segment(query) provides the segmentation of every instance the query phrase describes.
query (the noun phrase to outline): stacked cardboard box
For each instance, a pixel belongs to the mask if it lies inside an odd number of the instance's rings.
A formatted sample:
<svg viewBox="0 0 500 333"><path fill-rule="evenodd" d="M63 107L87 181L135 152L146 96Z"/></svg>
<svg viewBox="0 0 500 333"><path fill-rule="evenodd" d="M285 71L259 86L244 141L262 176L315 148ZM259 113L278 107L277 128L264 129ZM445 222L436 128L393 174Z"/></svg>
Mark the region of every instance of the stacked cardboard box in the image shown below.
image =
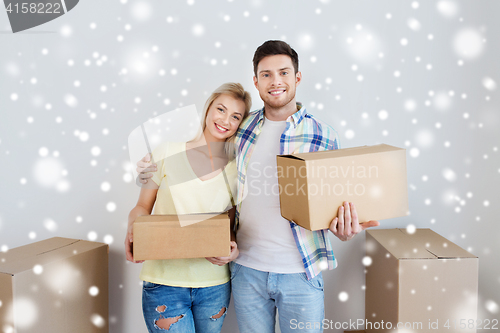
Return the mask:
<svg viewBox="0 0 500 333"><path fill-rule="evenodd" d="M371 257L372 263L366 270L365 329L367 333L400 332L414 331L423 333L432 332L476 332L475 325L477 317L478 282L478 258L465 250L429 229L419 229L410 234L404 229L373 229L366 232L366 245L367 255ZM401 322L399 329L393 330ZM392 330L387 326L391 322ZM383 320L385 327L380 327ZM470 326L470 321L475 324Z"/></svg>
<svg viewBox="0 0 500 333"><path fill-rule="evenodd" d="M81 333L108 332L108 244L56 237L13 249L5 253L0 253L0 319L2 332L42 332L59 333L76 332Z"/></svg>

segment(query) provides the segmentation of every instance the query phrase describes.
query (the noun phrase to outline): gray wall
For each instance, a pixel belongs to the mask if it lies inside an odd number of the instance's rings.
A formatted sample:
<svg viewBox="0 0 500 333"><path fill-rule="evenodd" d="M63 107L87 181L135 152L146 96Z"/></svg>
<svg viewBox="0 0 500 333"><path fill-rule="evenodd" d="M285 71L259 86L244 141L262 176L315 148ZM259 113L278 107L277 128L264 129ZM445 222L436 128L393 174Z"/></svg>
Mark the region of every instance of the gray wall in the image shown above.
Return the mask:
<svg viewBox="0 0 500 333"><path fill-rule="evenodd" d="M110 242L110 331L120 333L145 332L141 309L140 266L124 261L123 243L128 213L137 199L138 189L130 179L127 143L128 134L145 120L182 106L196 104L200 110L208 93L223 82L237 81L253 92L254 110L262 104L252 84L251 58L256 47L268 39L285 39L299 52L303 79L296 96L313 114L332 125L339 132L342 147L382 143L408 148L408 179L411 216L382 221L382 228L403 227L431 228L479 257L479 319L497 319L500 300L499 233L499 182L500 178L498 69L500 29L497 20L500 2L492 0L470 1L422 1L415 2L403 0L352 1L209 1L86 0L62 17L23 33L11 34L6 12L0 9L0 244L3 250L55 236L70 237ZM363 265L364 235L344 244L331 236L340 267L325 274L326 319L345 321L364 317ZM237 332L236 320L231 307L223 332ZM338 299L342 291L350 296L344 303Z"/></svg>

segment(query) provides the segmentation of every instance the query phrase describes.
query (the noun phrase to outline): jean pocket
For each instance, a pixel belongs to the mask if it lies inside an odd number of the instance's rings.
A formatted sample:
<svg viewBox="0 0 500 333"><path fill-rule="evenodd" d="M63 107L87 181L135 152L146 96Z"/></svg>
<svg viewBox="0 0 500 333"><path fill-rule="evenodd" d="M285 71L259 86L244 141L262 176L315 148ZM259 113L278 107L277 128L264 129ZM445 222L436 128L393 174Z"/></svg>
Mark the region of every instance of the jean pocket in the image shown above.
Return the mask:
<svg viewBox="0 0 500 333"><path fill-rule="evenodd" d="M161 284L158 284L147 281L143 281L143 289L148 290L152 290L158 288L162 286Z"/></svg>
<svg viewBox="0 0 500 333"><path fill-rule="evenodd" d="M303 281L304 281L310 286L315 289L320 291L324 291L324 283L322 275L320 274L313 278L309 280L308 281L307 276L305 273L301 273L300 275Z"/></svg>
<svg viewBox="0 0 500 333"><path fill-rule="evenodd" d="M230 263L231 279L232 280L233 280L237 273L238 273L242 266L233 261L233 262Z"/></svg>

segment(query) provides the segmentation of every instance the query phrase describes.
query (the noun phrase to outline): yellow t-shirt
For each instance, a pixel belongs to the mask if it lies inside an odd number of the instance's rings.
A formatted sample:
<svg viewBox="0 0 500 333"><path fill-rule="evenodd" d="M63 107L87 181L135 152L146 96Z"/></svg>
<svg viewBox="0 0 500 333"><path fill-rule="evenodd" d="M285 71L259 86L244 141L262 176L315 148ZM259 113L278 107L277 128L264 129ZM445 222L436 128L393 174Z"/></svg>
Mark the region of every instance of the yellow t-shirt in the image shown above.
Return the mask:
<svg viewBox="0 0 500 333"><path fill-rule="evenodd" d="M176 143L168 142L158 146L153 153L153 159L157 166L158 171L154 173L152 179L159 187L153 214L183 214L221 212L226 210L231 205L230 196L224 176L222 172L210 179L203 181L198 178L191 167L186 154L186 143ZM219 285L228 282L230 278L228 265L220 266L212 264L204 258L188 259L148 260L143 263L140 276L142 280L164 285L195 288ZM232 192L236 194L236 164L234 160L225 167L224 171Z"/></svg>

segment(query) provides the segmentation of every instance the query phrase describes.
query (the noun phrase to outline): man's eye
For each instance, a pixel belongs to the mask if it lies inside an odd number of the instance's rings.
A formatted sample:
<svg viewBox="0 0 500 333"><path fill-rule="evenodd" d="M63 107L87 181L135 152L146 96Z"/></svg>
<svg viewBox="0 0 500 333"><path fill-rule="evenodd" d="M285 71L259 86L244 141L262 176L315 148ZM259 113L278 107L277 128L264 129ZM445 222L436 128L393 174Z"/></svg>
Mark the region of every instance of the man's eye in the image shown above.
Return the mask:
<svg viewBox="0 0 500 333"><path fill-rule="evenodd" d="M283 75L287 75L289 73L287 72L282 72Z"/></svg>

